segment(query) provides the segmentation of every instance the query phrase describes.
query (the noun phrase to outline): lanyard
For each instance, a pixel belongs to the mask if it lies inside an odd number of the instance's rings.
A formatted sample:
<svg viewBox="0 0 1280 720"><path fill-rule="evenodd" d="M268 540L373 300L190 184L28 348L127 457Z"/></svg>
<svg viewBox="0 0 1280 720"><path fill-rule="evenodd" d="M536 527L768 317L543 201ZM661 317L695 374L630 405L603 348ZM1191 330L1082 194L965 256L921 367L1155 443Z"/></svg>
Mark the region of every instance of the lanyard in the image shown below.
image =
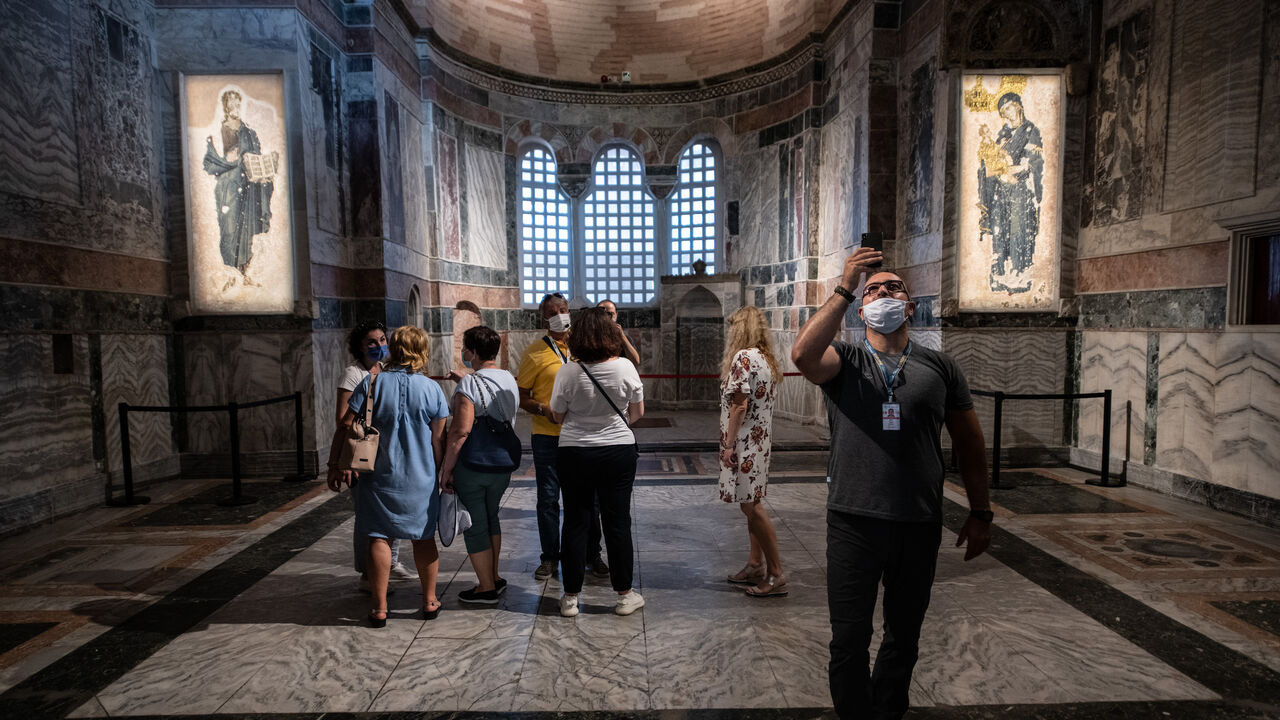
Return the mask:
<svg viewBox="0 0 1280 720"><path fill-rule="evenodd" d="M893 402L893 392L896 381L899 374L905 365L911 349L911 342L907 344L895 370L890 374L880 355L864 337L864 344L867 349L875 359L879 367L882 379L884 381L888 396L889 402Z"/></svg>
<svg viewBox="0 0 1280 720"><path fill-rule="evenodd" d="M559 348L557 343L548 336L544 335L543 340L553 351L561 361L562 365L567 364L568 360L567 358Z"/></svg>

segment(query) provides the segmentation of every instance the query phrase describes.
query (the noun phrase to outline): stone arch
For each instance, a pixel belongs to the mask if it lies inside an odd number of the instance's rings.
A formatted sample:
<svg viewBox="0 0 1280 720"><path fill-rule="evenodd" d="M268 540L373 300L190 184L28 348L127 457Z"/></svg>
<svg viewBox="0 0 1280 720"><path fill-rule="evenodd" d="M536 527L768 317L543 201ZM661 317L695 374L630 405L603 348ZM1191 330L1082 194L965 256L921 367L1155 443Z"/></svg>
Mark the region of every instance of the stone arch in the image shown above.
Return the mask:
<svg viewBox="0 0 1280 720"><path fill-rule="evenodd" d="M573 162L573 149L567 138L556 126L538 121L524 120L510 126L505 133L505 154L516 156L527 139L540 139L549 145L558 165Z"/></svg>
<svg viewBox="0 0 1280 720"><path fill-rule="evenodd" d="M949 64L975 68L988 68L1026 66L1034 67L1057 66L1084 59L1088 51L1087 35L1090 10L1088 0L987 0L981 3L970 0L951 0L947 13L944 54Z"/></svg>
<svg viewBox="0 0 1280 720"><path fill-rule="evenodd" d="M644 129L625 123L613 123L594 127L583 136L576 153L577 162L590 164L601 148L608 144L620 141L636 150L640 156L644 165L648 166L662 163L661 151L653 137Z"/></svg>
<svg viewBox="0 0 1280 720"><path fill-rule="evenodd" d="M678 162L679 155L691 141L701 138L712 138L718 143L722 158L727 159L737 154L736 137L727 123L723 119L712 117L705 117L690 123L679 129L668 141L663 154L665 164L672 165Z"/></svg>

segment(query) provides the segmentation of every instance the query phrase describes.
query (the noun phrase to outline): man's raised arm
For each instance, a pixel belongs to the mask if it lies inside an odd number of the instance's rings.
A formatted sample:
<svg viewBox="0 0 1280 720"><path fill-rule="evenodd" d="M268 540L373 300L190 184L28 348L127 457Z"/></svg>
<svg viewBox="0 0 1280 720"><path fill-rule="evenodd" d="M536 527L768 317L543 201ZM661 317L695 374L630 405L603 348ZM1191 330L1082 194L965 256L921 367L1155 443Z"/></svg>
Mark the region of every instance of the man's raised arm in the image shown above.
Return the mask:
<svg viewBox="0 0 1280 720"><path fill-rule="evenodd" d="M837 375L841 366L841 360L831 345L840 329L847 309L852 302L836 291L800 329L792 349L791 358L796 367L806 379L815 384L825 383ZM846 258L840 286L851 294L857 288L861 274L882 261L882 252L868 248L860 248Z"/></svg>

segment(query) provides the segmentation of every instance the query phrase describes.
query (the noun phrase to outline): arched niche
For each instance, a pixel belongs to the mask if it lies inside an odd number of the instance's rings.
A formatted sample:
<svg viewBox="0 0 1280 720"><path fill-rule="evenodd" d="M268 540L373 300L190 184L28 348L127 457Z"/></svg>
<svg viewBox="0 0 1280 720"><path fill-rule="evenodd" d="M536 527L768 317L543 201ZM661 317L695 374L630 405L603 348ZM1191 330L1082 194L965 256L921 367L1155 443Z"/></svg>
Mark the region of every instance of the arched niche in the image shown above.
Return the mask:
<svg viewBox="0 0 1280 720"><path fill-rule="evenodd" d="M661 281L662 342L660 355L662 372L718 375L724 348L724 330L727 317L741 307L743 294L741 279L737 274L723 273L714 275L662 276ZM682 380L661 382L655 390L655 396L664 406L705 410L718 409L719 381L714 379Z"/></svg>

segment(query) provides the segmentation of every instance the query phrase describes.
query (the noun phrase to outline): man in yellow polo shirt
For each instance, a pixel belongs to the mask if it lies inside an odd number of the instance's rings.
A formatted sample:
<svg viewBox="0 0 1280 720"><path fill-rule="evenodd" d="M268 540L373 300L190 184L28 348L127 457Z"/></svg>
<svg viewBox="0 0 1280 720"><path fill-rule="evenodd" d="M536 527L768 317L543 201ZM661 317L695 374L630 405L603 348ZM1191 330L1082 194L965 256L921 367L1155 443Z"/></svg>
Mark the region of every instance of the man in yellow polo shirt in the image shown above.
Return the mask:
<svg viewBox="0 0 1280 720"><path fill-rule="evenodd" d="M539 307L542 327L547 329L547 333L527 347L521 359L517 375L521 408L533 415L531 442L536 475L537 497L537 518L541 549L541 563L534 575L535 579L544 580L556 574L561 554L560 533L560 487L556 466L560 428L551 418L549 403L556 374L562 366L570 361L567 343L570 321L568 301L556 292L544 297ZM600 524L598 508L589 529L588 557L594 558L588 563L588 570L600 577L609 577L609 570L600 553Z"/></svg>

